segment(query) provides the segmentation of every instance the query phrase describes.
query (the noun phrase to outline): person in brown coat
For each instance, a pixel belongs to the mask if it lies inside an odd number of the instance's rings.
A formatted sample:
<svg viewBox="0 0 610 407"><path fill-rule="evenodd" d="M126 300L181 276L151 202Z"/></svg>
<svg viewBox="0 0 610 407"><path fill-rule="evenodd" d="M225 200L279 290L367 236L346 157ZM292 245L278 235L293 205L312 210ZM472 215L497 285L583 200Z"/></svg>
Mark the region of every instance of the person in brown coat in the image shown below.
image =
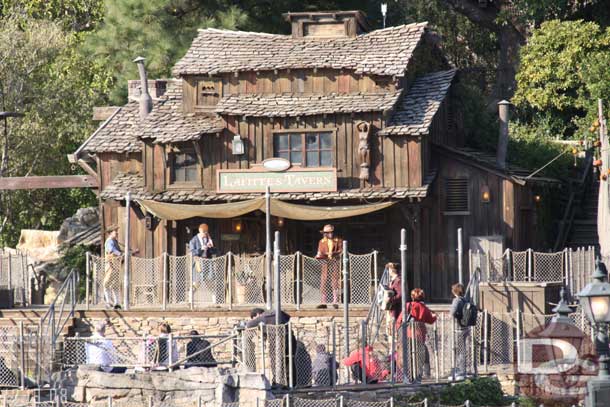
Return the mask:
<svg viewBox="0 0 610 407"><path fill-rule="evenodd" d="M322 260L321 275L321 304L318 308L325 308L328 301L328 289L327 285L329 277L332 291L333 301L333 306L338 309L340 282L340 265L343 243L342 239L334 235L334 227L329 224L322 229L323 237L319 242L316 259Z"/></svg>

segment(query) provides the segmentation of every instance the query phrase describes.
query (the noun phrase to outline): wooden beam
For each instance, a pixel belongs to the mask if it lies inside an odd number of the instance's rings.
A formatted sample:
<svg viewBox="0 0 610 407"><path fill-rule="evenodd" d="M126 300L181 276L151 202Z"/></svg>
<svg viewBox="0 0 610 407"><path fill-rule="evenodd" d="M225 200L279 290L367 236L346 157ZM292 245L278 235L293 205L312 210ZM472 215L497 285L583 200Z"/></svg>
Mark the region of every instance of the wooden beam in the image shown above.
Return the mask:
<svg viewBox="0 0 610 407"><path fill-rule="evenodd" d="M28 177L8 177L0 178L0 190L20 190L43 189L79 188L97 188L97 180L91 176L32 176Z"/></svg>

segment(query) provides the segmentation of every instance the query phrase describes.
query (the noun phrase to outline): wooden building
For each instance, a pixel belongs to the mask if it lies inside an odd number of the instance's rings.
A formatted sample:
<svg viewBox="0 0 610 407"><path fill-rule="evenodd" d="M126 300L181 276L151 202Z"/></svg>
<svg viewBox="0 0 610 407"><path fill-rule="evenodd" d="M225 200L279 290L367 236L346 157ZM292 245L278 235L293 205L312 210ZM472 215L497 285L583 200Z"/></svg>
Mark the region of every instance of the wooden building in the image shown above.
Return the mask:
<svg viewBox="0 0 610 407"><path fill-rule="evenodd" d="M115 110L71 158L98 176L104 229L113 224L124 227L126 193L130 191L134 200L203 205L244 201L262 196L271 175L262 165L265 160L279 157L290 161L291 168L284 172L295 184L272 187L272 198L288 202L329 206L395 202L391 207L353 218L333 220L338 234L349 241L351 252L360 253L378 249L384 259L397 260L400 228L407 227L410 283L424 288L435 299L448 299L450 285L457 277L456 228L463 227L466 251L471 236L490 236L503 247L524 248L532 244L531 228L536 222L533 183L542 180L519 178L518 173L477 151L465 149L459 109L451 88L460 76L447 62L425 22L370 31L361 12L330 12L326 13L288 13L285 17L292 27L292 36L211 29L200 30L185 56L173 68L174 79L147 81L153 100L152 112L140 114L141 81L129 81L130 103ZM200 222L207 222L220 251L247 252L264 251L264 215L259 210L233 219L207 219L161 220L145 215L136 203L132 210L131 243L143 257L157 256L164 251L181 255ZM323 220L302 221L274 218L275 227L283 233L284 250L314 254Z"/></svg>

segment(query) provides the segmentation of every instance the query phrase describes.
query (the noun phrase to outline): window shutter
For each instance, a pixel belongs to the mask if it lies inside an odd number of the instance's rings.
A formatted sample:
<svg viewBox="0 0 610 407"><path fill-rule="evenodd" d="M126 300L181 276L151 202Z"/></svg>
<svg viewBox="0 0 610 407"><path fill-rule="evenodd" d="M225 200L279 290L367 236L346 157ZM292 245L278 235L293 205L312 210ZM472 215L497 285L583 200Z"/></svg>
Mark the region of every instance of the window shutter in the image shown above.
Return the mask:
<svg viewBox="0 0 610 407"><path fill-rule="evenodd" d="M448 214L469 214L469 207L468 178L448 178L446 181L446 191L445 212Z"/></svg>

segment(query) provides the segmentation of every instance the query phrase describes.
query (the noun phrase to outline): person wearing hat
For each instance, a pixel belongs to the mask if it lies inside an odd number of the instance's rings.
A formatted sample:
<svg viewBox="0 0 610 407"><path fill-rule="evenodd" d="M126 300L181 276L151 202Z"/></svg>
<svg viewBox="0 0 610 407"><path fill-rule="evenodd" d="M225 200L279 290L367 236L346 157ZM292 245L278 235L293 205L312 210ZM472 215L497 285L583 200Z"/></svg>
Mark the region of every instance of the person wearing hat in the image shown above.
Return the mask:
<svg viewBox="0 0 610 407"><path fill-rule="evenodd" d="M120 249L119 243L117 239L118 233L118 226L110 226L107 231L108 235L104 245L105 259L105 270L103 282L104 299L107 306L116 309L120 308L119 294L120 284L120 271L123 252Z"/></svg>
<svg viewBox="0 0 610 407"><path fill-rule="evenodd" d="M338 309L340 282L340 259L342 252L342 248L343 244L342 239L334 235L334 225L326 224L321 232L324 236L319 242L316 258L323 261L321 269L321 304L318 308L326 308L326 304L328 300L328 290L327 283L330 274L330 283L332 291L333 301L333 306Z"/></svg>

